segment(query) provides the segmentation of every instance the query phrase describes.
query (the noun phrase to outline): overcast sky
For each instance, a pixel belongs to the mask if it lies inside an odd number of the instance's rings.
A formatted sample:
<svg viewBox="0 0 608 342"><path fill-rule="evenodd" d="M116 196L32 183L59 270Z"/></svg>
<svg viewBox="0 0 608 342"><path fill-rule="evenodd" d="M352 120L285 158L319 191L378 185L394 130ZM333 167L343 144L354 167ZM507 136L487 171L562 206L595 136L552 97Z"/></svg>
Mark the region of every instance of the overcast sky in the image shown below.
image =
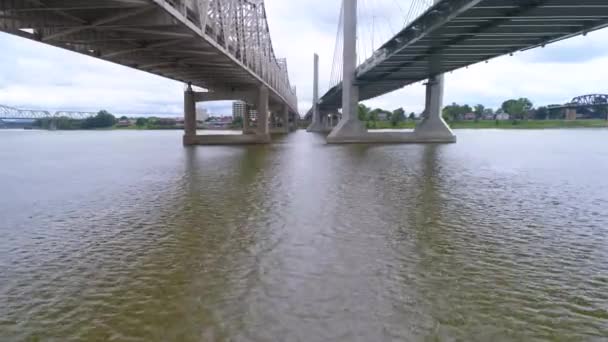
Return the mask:
<svg viewBox="0 0 608 342"><path fill-rule="evenodd" d="M0 32L0 104L23 108L53 110L77 110L96 111L103 108L119 114L182 114L183 84L142 72L6 34ZM496 108L507 98L528 96L536 105L563 103L576 96L591 93L608 93L608 30L603 30L538 49L492 60L487 64L480 64L446 75L446 87L445 102L467 103L473 105L479 103ZM275 50L278 57L287 57L291 81L298 89L300 112L304 113L311 106L313 53L318 52L321 60L321 93L328 88L333 56L340 4L340 0L266 0L267 13ZM360 0L366 31L359 33L361 55L367 54L396 31L403 20L408 7L409 0ZM424 102L424 86L419 83L367 102L369 106L391 109L403 107L408 111L421 112ZM231 114L230 103L207 103L206 107L216 114Z"/></svg>

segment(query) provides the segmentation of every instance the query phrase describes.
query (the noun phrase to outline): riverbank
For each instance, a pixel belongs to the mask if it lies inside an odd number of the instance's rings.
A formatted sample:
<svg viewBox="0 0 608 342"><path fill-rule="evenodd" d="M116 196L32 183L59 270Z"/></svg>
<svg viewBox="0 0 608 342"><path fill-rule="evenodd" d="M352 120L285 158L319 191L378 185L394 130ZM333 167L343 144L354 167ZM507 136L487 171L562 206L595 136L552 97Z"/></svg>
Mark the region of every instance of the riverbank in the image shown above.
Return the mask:
<svg viewBox="0 0 608 342"><path fill-rule="evenodd" d="M608 120L577 120L573 121L559 120L536 120L514 121L500 121L485 120L481 121L459 121L447 122L452 129L556 129L579 128L608 128ZM79 128L58 128L57 130L139 130L143 131L148 130L183 130L183 127L161 126L154 126L150 125L142 126L133 126L124 127L118 126L103 128L91 128L87 129ZM408 120L404 122L400 122L397 126L393 126L391 122L386 121L372 122L368 122L367 126L370 130L391 129L414 129L417 122ZM219 131L233 130L238 131L242 129L238 128L226 128ZM214 131L218 129L201 129L207 131ZM45 129L41 127L32 127L35 129Z"/></svg>
<svg viewBox="0 0 608 342"><path fill-rule="evenodd" d="M456 129L553 129L576 128L608 128L608 120L577 120L573 121L559 120L536 120L514 121L500 121L484 120L482 121L457 121L448 123L451 128ZM415 128L415 121L400 122L396 127L389 122L384 122L368 123L368 128L373 130L376 129L411 129Z"/></svg>

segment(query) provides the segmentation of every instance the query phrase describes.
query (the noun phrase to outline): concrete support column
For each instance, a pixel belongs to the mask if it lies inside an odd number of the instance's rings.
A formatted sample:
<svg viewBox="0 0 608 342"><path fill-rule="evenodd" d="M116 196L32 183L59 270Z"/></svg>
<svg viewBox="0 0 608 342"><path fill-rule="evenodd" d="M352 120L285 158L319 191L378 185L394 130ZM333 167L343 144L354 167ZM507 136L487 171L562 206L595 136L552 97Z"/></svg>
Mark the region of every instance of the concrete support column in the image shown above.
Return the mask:
<svg viewBox="0 0 608 342"><path fill-rule="evenodd" d="M290 129L289 128L289 109L287 105L285 103L282 108L282 119L283 125L282 127L285 132L285 133L289 133Z"/></svg>
<svg viewBox="0 0 608 342"><path fill-rule="evenodd" d="M425 109L422 120L416 127L415 134L421 138L434 140L444 142L455 142L457 138L444 120L442 115L444 91L445 87L444 78L444 74L440 74L429 78L426 86ZM431 62L432 66L438 68L441 63L441 56ZM435 4L442 0L434 0Z"/></svg>
<svg viewBox="0 0 608 342"><path fill-rule="evenodd" d="M258 116L257 121L257 134L263 136L269 136L269 89L265 86L260 86L259 91L257 105L257 113Z"/></svg>
<svg viewBox="0 0 608 342"><path fill-rule="evenodd" d="M319 122L319 110L318 106L319 98L319 56L315 52L314 57L314 63L313 86L313 122Z"/></svg>
<svg viewBox="0 0 608 342"><path fill-rule="evenodd" d="M316 54L314 54L314 59L313 82L313 96L312 117L312 121L307 130L309 132L322 132L323 128L320 111L318 106L319 98L319 56Z"/></svg>
<svg viewBox="0 0 608 342"><path fill-rule="evenodd" d="M444 88L443 75L438 75L429 79L426 87L426 98L425 100L426 106L422 121L415 127L415 133L417 136L431 140L445 142L455 142L456 138L452 131L442 117L442 112Z"/></svg>
<svg viewBox="0 0 608 342"><path fill-rule="evenodd" d="M357 0L344 0L344 27L343 68L342 111L342 119L332 131L328 137L328 141L341 137L358 136L367 132L363 124L359 121L358 116L359 88L353 83L355 82L357 57L356 50L357 14Z"/></svg>
<svg viewBox="0 0 608 342"><path fill-rule="evenodd" d="M575 108L567 108L566 111L566 120L570 120L570 121L578 119L577 118L577 109Z"/></svg>
<svg viewBox="0 0 608 342"><path fill-rule="evenodd" d="M196 109L195 94L190 84L189 84L187 89L184 93L184 145L188 145L192 144L193 139L192 138L196 137L197 131L196 113Z"/></svg>
<svg viewBox="0 0 608 342"><path fill-rule="evenodd" d="M251 129L250 124L251 126L250 119L250 108L248 104L246 104L245 107L245 111L243 114L243 131L242 129L243 134L249 134L251 133Z"/></svg>

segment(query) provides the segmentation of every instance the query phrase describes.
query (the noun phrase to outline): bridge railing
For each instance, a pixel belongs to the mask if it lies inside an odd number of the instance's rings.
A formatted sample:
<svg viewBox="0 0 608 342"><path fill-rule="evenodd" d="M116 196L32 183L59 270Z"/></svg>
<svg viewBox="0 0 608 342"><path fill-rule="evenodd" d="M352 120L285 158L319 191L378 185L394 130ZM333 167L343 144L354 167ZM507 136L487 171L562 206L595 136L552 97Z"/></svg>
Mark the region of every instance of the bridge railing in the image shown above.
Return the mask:
<svg viewBox="0 0 608 342"><path fill-rule="evenodd" d="M224 49L229 54L253 72L278 93L291 106L295 109L297 108L297 95L295 89L290 83L286 61L277 59L274 53L263 0L154 0L158 2L168 4L179 12L183 18L200 29L202 33Z"/></svg>

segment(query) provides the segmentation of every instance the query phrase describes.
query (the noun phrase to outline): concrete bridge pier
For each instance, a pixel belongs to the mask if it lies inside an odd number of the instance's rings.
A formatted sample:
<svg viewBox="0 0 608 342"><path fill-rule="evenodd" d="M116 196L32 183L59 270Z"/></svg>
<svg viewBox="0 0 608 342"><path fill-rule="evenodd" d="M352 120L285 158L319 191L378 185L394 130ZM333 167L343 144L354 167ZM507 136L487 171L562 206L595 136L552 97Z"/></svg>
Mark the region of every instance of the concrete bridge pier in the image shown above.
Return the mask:
<svg viewBox="0 0 608 342"><path fill-rule="evenodd" d="M322 121L321 113L318 105L319 99L319 56L316 54L314 54L314 59L313 82L313 99L312 118L312 122L307 129L308 132L322 132L326 131Z"/></svg>
<svg viewBox="0 0 608 342"><path fill-rule="evenodd" d="M273 111L274 125L270 132L273 134L286 134L290 133L290 116L289 109L287 105L283 105L276 109L278 110Z"/></svg>
<svg viewBox="0 0 608 342"><path fill-rule="evenodd" d="M342 117L339 123L331 132L327 138L327 143L451 143L457 140L441 116L443 97L443 75L436 76L428 81L426 93L426 104L425 117L420 125L412 132L383 132L373 133L368 131L358 117L359 87L355 84L356 78L356 61L357 0L344 0L344 30L342 104Z"/></svg>
<svg viewBox="0 0 608 342"><path fill-rule="evenodd" d="M269 103L269 89L265 86L261 86L258 91L257 112L257 129L256 136L261 143L270 143L271 139L270 135L269 118L270 120Z"/></svg>
<svg viewBox="0 0 608 342"><path fill-rule="evenodd" d="M189 145L192 138L197 135L196 107L196 103L194 98L195 94L190 84L184 93L184 145Z"/></svg>
<svg viewBox="0 0 608 342"><path fill-rule="evenodd" d="M364 125L358 118L359 89L355 82L356 65L357 61L356 48L357 16L357 0L345 0L343 9L344 11L344 21L343 32L344 36L343 59L342 117L339 123L332 130L327 139L328 143L351 143L362 142L366 139L367 131Z"/></svg>
<svg viewBox="0 0 608 342"><path fill-rule="evenodd" d="M269 91L267 87L262 86L256 90L240 91L236 90L212 92L195 92L189 84L184 94L184 130L183 143L185 146L194 145L229 145L252 144L263 144L271 142L268 122L269 120ZM250 123L245 117L244 124L244 134L240 135L231 134L227 135L197 135L196 108L196 102L227 100L233 100L235 99L244 100L248 103L256 103L258 113L257 128L252 131ZM245 134L253 131L254 134Z"/></svg>
<svg viewBox="0 0 608 342"><path fill-rule="evenodd" d="M290 132L294 132L298 130L299 129L300 121L299 123L300 119L299 115L296 111L296 113L291 113L290 116L291 119L289 123L289 128Z"/></svg>
<svg viewBox="0 0 608 342"><path fill-rule="evenodd" d="M574 107L570 108L566 108L565 115L566 120L571 121L573 121L577 119L577 109Z"/></svg>
<svg viewBox="0 0 608 342"><path fill-rule="evenodd" d="M243 134L255 134L255 131L252 126L251 119L251 108L253 107L248 104L246 104L246 108L245 113L243 119L243 128L242 130Z"/></svg>
<svg viewBox="0 0 608 342"><path fill-rule="evenodd" d="M288 134L290 131L290 115L288 106L285 103L282 108L282 125L283 133Z"/></svg>
<svg viewBox="0 0 608 342"><path fill-rule="evenodd" d="M449 143L456 142L456 137L453 132L444 120L442 114L444 87L444 75L440 74L429 79L426 85L426 90L425 109L422 120L416 127L414 131L416 138L424 142L440 142Z"/></svg>

